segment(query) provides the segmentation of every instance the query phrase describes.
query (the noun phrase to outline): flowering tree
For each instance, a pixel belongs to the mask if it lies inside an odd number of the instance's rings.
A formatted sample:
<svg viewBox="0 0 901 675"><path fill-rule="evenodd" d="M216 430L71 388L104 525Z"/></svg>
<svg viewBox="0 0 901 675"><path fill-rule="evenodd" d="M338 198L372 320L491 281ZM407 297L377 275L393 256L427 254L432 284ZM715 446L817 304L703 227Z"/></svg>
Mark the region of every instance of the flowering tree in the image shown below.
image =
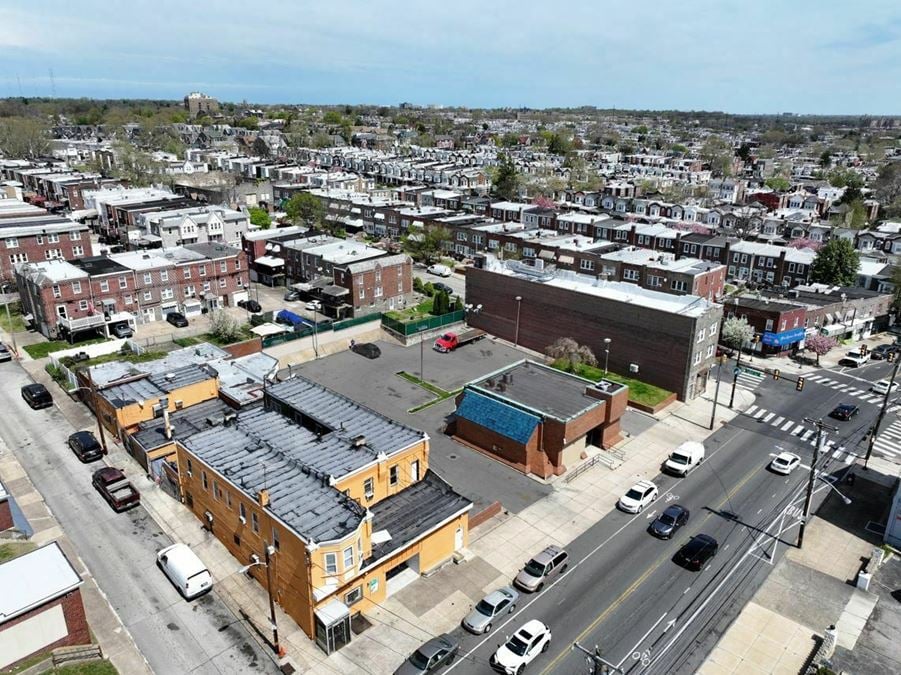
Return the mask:
<svg viewBox="0 0 901 675"><path fill-rule="evenodd" d="M787 247L795 249L809 249L817 251L822 247L822 243L808 238L797 238L788 242Z"/></svg>
<svg viewBox="0 0 901 675"><path fill-rule="evenodd" d="M805 349L812 351L816 354L817 360L817 365L819 365L820 356L825 355L838 344L837 339L819 334L814 334L805 340Z"/></svg>
<svg viewBox="0 0 901 675"><path fill-rule="evenodd" d="M731 317L726 319L723 323L720 334L720 341L728 346L739 349L752 340L754 336L754 328L748 324L747 319Z"/></svg>
<svg viewBox="0 0 901 675"><path fill-rule="evenodd" d="M555 206L553 199L544 195L539 195L532 200L532 204L539 207L544 208L554 208Z"/></svg>

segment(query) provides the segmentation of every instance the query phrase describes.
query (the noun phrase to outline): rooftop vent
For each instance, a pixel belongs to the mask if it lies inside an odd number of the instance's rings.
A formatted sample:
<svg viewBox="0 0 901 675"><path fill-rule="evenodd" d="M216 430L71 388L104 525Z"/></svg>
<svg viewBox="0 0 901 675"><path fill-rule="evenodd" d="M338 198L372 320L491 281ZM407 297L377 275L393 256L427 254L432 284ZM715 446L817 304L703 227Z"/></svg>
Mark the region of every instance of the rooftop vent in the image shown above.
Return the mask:
<svg viewBox="0 0 901 675"><path fill-rule="evenodd" d="M175 373L170 372L165 374L165 379L170 381L175 379L176 376Z"/></svg>
<svg viewBox="0 0 901 675"><path fill-rule="evenodd" d="M358 435L353 439L352 444L354 448L359 448L366 445L367 440L365 435Z"/></svg>

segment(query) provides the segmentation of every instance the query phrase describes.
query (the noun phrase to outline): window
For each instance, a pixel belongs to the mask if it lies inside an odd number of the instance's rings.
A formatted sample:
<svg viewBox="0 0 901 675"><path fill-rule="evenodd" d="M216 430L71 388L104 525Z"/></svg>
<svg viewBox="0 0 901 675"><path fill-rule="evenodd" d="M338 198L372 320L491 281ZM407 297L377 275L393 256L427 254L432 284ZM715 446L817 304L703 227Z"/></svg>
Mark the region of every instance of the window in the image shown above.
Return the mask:
<svg viewBox="0 0 901 675"><path fill-rule="evenodd" d="M345 570L351 570L354 566L354 550L352 546L344 549L343 554L343 562Z"/></svg>
<svg viewBox="0 0 901 675"><path fill-rule="evenodd" d="M201 474L202 485L204 490L208 490L208 479L207 475L205 471L202 471Z"/></svg>
<svg viewBox="0 0 901 675"><path fill-rule="evenodd" d="M695 355L695 357L693 363L694 365L698 365L701 361L702 357L702 355L701 351L698 351Z"/></svg>
<svg viewBox="0 0 901 675"><path fill-rule="evenodd" d="M144 301L152 301L153 296L152 291L147 291L143 292L143 297Z"/></svg>
<svg viewBox="0 0 901 675"><path fill-rule="evenodd" d="M259 518L257 512L251 512L251 523L252 529L255 533L259 533Z"/></svg>
<svg viewBox="0 0 901 675"><path fill-rule="evenodd" d="M60 239L58 233L48 234L48 243L59 243Z"/></svg>
<svg viewBox="0 0 901 675"><path fill-rule="evenodd" d="M710 358L714 355L715 345L710 344L707 349L706 354L706 358Z"/></svg>
<svg viewBox="0 0 901 675"><path fill-rule="evenodd" d="M671 283L671 289L676 291L685 292L687 288L686 282L682 280L673 280Z"/></svg>
<svg viewBox="0 0 901 675"><path fill-rule="evenodd" d="M36 243L38 244L42 244L44 243L43 236L41 235L36 235Z"/></svg>
<svg viewBox="0 0 901 675"><path fill-rule="evenodd" d="M168 270L161 270L160 273L160 279L163 283L168 281Z"/></svg>
<svg viewBox="0 0 901 675"><path fill-rule="evenodd" d="M85 299L83 299L79 301L79 309L82 311L86 311L88 308L88 301Z"/></svg>
<svg viewBox="0 0 901 675"><path fill-rule="evenodd" d="M236 271L241 269L241 265L240 258L236 258L235 261L235 269Z"/></svg>
<svg viewBox="0 0 901 675"><path fill-rule="evenodd" d="M70 242L71 241L77 241L81 239L81 232L79 231L73 231L69 233Z"/></svg>
<svg viewBox="0 0 901 675"><path fill-rule="evenodd" d="M188 285L184 287L184 293L186 298L194 296L196 292L194 286L192 285Z"/></svg>
<svg viewBox="0 0 901 675"><path fill-rule="evenodd" d="M72 248L72 252L73 256L78 257L80 257L84 255L84 250L82 246L73 246Z"/></svg>
<svg viewBox="0 0 901 675"><path fill-rule="evenodd" d="M383 296L383 290L382 286L376 286L374 289L374 297L378 298Z"/></svg>
<svg viewBox="0 0 901 675"><path fill-rule="evenodd" d="M24 263L28 262L28 257L27 253L19 253L15 254L12 254L9 256L11 264L16 265L14 264Z"/></svg>
<svg viewBox="0 0 901 675"><path fill-rule="evenodd" d="M204 281L203 284L203 288L204 292L209 292L211 289L211 285L209 281Z"/></svg>
<svg viewBox="0 0 901 675"><path fill-rule="evenodd" d="M190 279L191 277L191 271L189 267L185 267L183 271L183 275L184 279Z"/></svg>
<svg viewBox="0 0 901 675"><path fill-rule="evenodd" d="M99 288L101 292L109 292L109 281L107 280L101 280L99 283Z"/></svg>
<svg viewBox="0 0 901 675"><path fill-rule="evenodd" d="M714 337L716 334L718 326L717 324L712 324L709 328L709 337Z"/></svg>
<svg viewBox="0 0 901 675"><path fill-rule="evenodd" d="M202 277L206 276L206 265L201 265L198 267L199 273L199 275Z"/></svg>
<svg viewBox="0 0 901 675"><path fill-rule="evenodd" d="M129 305L133 304L133 296L130 294L126 294L124 297L124 304Z"/></svg>
<svg viewBox="0 0 901 675"><path fill-rule="evenodd" d="M580 261L580 269L589 271L594 270L594 261L589 259L582 258Z"/></svg>
<svg viewBox="0 0 901 675"><path fill-rule="evenodd" d="M412 460L410 467L410 473L411 481L414 482L419 480L420 464L419 460Z"/></svg>
<svg viewBox="0 0 901 675"><path fill-rule="evenodd" d="M213 482L213 495L215 500L221 500L221 495L219 486L218 481L214 479Z"/></svg>
<svg viewBox="0 0 901 675"><path fill-rule="evenodd" d="M17 237L10 237L5 240L7 249L18 248L19 244Z"/></svg>
<svg viewBox="0 0 901 675"><path fill-rule="evenodd" d="M219 280L219 287L223 289L227 287L227 281L228 281L226 277L220 277Z"/></svg>
<svg viewBox="0 0 901 675"><path fill-rule="evenodd" d="M61 287L58 285L53 285L52 289L53 297L56 298L60 298L61 296Z"/></svg>
<svg viewBox="0 0 901 675"><path fill-rule="evenodd" d="M280 540L278 528L272 527L271 537L272 539L272 544L276 551L280 550Z"/></svg>
<svg viewBox="0 0 901 675"><path fill-rule="evenodd" d="M359 289L359 298L362 299L365 297L365 288L362 286L360 286Z"/></svg>
<svg viewBox="0 0 901 675"><path fill-rule="evenodd" d="M227 508L230 510L232 509L232 499L230 491L226 491L224 492L225 496L225 499Z"/></svg>
<svg viewBox="0 0 901 675"><path fill-rule="evenodd" d="M166 288L161 290L161 299L172 299L174 296L174 291L170 288Z"/></svg>
<svg viewBox="0 0 901 675"><path fill-rule="evenodd" d="M59 258L63 257L60 249L48 249L44 251L45 255L45 259L50 260Z"/></svg>
<svg viewBox="0 0 901 675"><path fill-rule="evenodd" d="M698 343L703 342L703 341L705 337L705 330L703 329L698 332L696 342Z"/></svg>
<svg viewBox="0 0 901 675"><path fill-rule="evenodd" d="M535 249L528 247L524 247L522 253L524 257L535 257L536 253L535 254Z"/></svg>
<svg viewBox="0 0 901 675"><path fill-rule="evenodd" d="M240 547L241 540L239 535L237 533L233 534L233 541L235 545L236 546Z"/></svg>
<svg viewBox="0 0 901 675"><path fill-rule="evenodd" d="M662 277L657 276L653 275L649 275L647 280L648 286L653 287L661 287L663 281Z"/></svg>
<svg viewBox="0 0 901 675"><path fill-rule="evenodd" d="M627 281L637 281L639 278L639 274L638 270L628 269L623 269L623 279Z"/></svg>
<svg viewBox="0 0 901 675"><path fill-rule="evenodd" d="M374 495L374 483L373 478L367 478L364 482L364 497L367 499L372 499Z"/></svg>
<svg viewBox="0 0 901 675"><path fill-rule="evenodd" d="M239 515L240 519L244 522L246 522L246 509L244 503L239 503Z"/></svg>
<svg viewBox="0 0 901 675"><path fill-rule="evenodd" d="M325 572L332 575L337 574L337 554L333 552L325 553L324 557L325 567Z"/></svg>
<svg viewBox="0 0 901 675"><path fill-rule="evenodd" d="M192 460L188 459L187 462L187 469L189 476L192 472L193 467L192 463Z"/></svg>
<svg viewBox="0 0 901 675"><path fill-rule="evenodd" d="M227 261L223 260L220 263L220 272L223 273L227 273Z"/></svg>
<svg viewBox="0 0 901 675"><path fill-rule="evenodd" d="M358 586L353 589L345 595L344 601L345 605L350 606L359 602L362 598L362 586Z"/></svg>
<svg viewBox="0 0 901 675"><path fill-rule="evenodd" d="M399 466L395 465L389 468L389 486L396 486L398 483L398 467Z"/></svg>

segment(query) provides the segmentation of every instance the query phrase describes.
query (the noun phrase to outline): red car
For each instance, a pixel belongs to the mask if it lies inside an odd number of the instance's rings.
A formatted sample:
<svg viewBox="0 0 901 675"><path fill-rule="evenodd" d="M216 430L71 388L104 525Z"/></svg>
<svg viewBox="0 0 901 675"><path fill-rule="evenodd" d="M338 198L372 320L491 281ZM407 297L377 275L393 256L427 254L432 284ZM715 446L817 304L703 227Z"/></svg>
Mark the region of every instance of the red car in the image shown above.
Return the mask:
<svg viewBox="0 0 901 675"><path fill-rule="evenodd" d="M111 467L105 467L94 472L92 478L92 484L116 512L121 512L140 504L140 494L127 479L122 470Z"/></svg>

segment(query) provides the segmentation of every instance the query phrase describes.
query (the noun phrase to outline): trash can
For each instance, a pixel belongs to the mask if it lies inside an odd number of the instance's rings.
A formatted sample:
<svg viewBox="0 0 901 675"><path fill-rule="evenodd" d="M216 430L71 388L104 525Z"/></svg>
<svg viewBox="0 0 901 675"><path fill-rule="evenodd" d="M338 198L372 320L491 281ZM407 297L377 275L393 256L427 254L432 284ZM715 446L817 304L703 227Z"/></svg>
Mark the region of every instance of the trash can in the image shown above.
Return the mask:
<svg viewBox="0 0 901 675"><path fill-rule="evenodd" d="M861 571L858 575L856 584L857 588L864 591L868 591L871 582L872 574Z"/></svg>

